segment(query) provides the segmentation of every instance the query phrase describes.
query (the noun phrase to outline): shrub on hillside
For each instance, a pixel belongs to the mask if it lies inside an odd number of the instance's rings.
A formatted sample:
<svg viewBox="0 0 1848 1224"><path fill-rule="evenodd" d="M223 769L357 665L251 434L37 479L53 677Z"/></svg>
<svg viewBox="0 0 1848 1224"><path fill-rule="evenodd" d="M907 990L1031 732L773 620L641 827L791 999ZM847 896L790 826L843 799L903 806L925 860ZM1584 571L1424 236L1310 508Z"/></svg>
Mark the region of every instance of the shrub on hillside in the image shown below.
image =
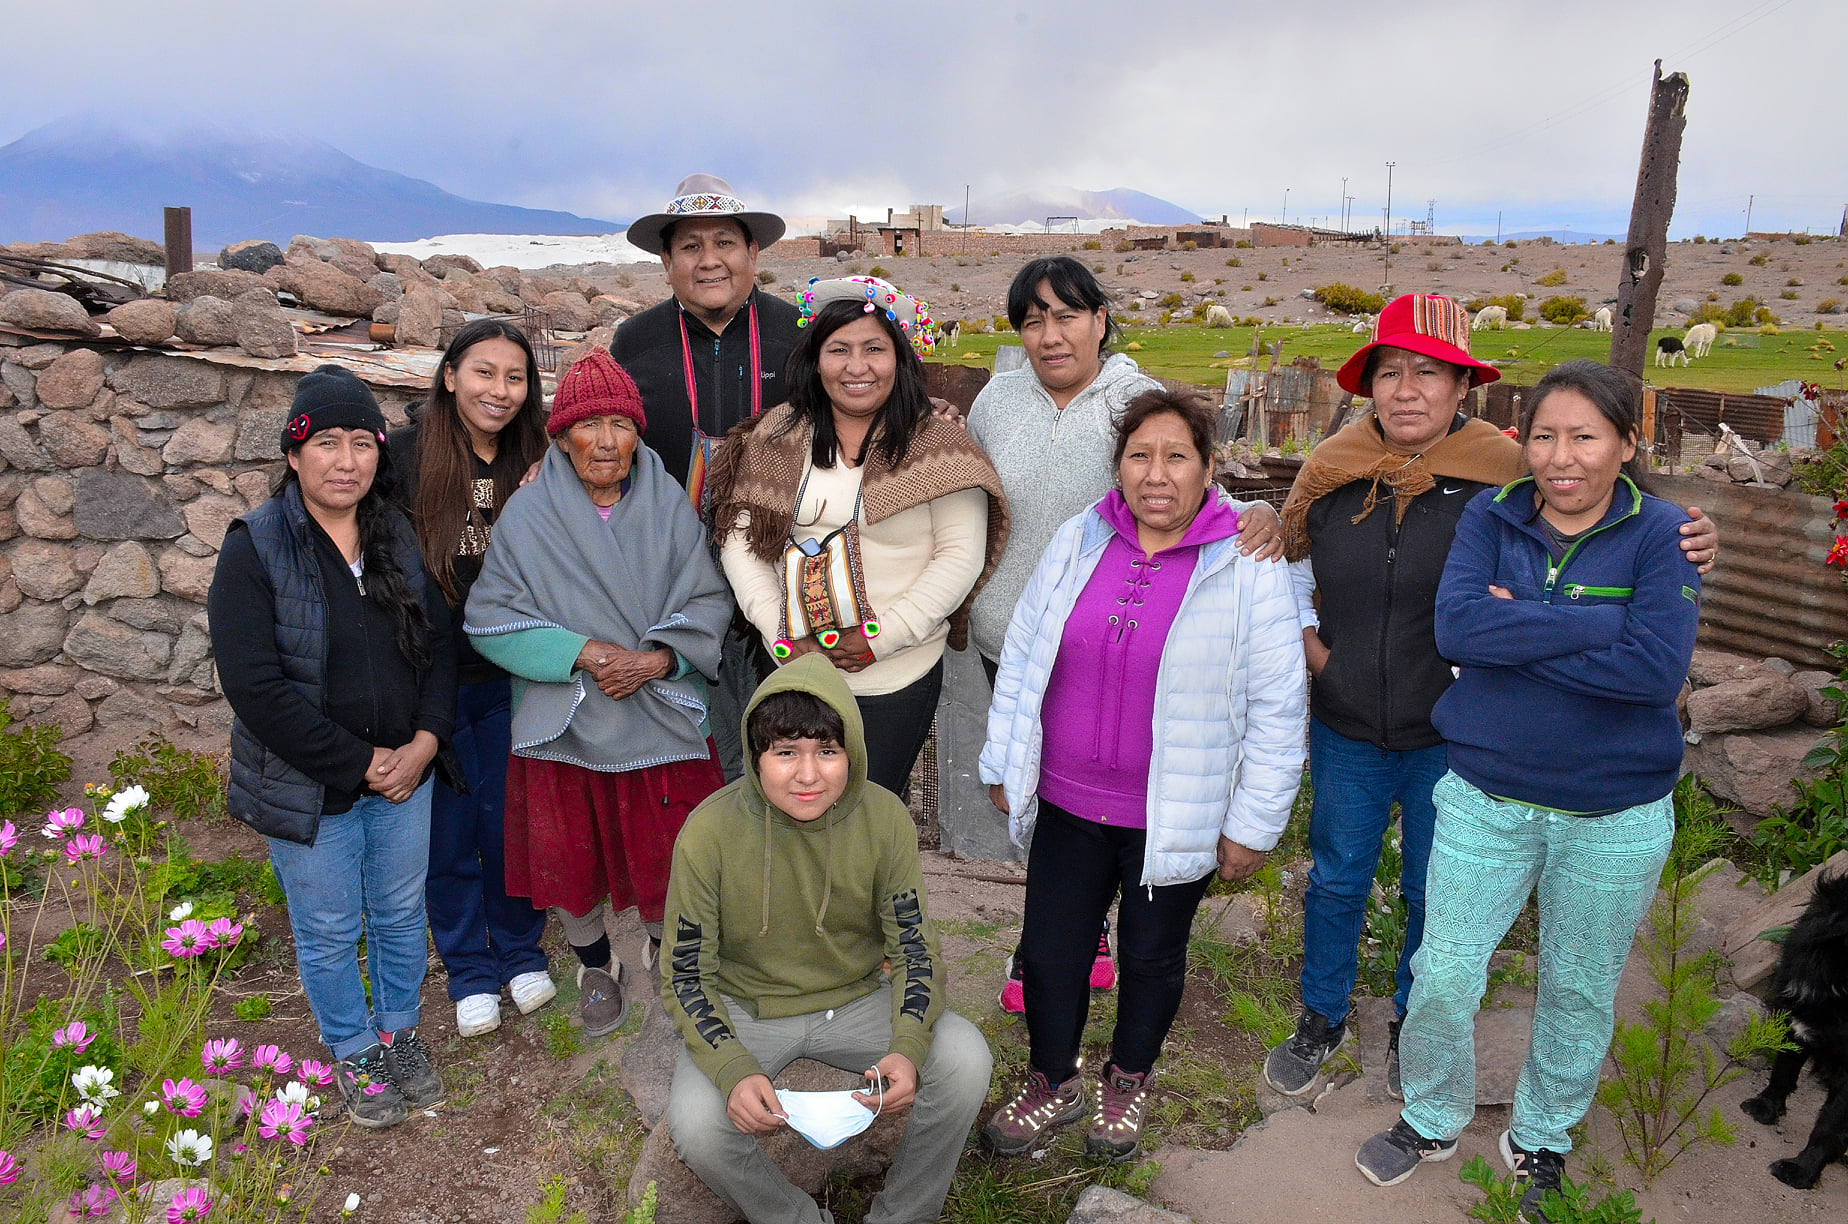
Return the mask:
<svg viewBox="0 0 1848 1224"><path fill-rule="evenodd" d="M1587 316L1586 302L1582 297L1574 295L1559 295L1547 299L1538 306L1538 313L1543 320L1562 326L1567 326Z"/></svg>
<svg viewBox="0 0 1848 1224"><path fill-rule="evenodd" d="M1478 296L1466 302L1466 308L1473 314L1492 306L1501 306L1506 312L1509 323L1523 321L1528 301L1520 295L1500 295L1498 296Z"/></svg>
<svg viewBox="0 0 1848 1224"><path fill-rule="evenodd" d="M1535 283L1544 287L1555 287L1563 285L1567 282L1568 277L1563 267L1556 267L1554 270L1537 278Z"/></svg>
<svg viewBox="0 0 1848 1224"><path fill-rule="evenodd" d="M1743 277L1739 274L1735 272L1729 272L1722 277L1722 284L1729 287L1739 286L1743 284Z"/></svg>
<svg viewBox="0 0 1848 1224"><path fill-rule="evenodd" d="M1316 288L1315 298L1333 312L1349 315L1378 313L1385 304L1382 296L1341 282L1337 282Z"/></svg>

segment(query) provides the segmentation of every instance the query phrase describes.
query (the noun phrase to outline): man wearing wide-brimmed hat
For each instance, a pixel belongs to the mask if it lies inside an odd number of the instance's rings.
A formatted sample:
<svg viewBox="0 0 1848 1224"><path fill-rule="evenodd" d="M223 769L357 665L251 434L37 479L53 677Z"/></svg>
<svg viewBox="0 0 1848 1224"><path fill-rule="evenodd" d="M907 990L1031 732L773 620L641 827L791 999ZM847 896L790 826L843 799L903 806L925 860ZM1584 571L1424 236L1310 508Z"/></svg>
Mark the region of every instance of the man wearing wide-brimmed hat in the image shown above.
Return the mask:
<svg viewBox="0 0 1848 1224"><path fill-rule="evenodd" d="M798 335L796 306L757 289L757 254L783 237L786 227L780 216L748 209L727 182L709 174L685 177L663 211L638 218L627 230L628 241L660 257L673 296L620 324L610 352L634 379L647 410L646 443L701 506L705 473L714 443L735 425L784 401L783 368ZM749 634L729 634L726 640L719 681L712 689L711 723L725 778L734 780L742 771L741 717L744 703L758 682L753 663L754 641Z"/></svg>

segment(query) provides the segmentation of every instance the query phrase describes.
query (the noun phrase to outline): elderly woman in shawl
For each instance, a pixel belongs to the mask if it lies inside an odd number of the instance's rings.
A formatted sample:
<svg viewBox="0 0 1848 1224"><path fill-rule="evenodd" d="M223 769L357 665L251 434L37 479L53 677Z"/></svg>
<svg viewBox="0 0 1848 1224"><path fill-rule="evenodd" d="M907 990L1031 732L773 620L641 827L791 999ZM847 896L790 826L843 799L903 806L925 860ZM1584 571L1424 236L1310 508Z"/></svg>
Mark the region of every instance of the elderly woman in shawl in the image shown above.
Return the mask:
<svg viewBox="0 0 1848 1224"><path fill-rule="evenodd" d="M1313 803L1309 829L1313 864L1306 896L1302 1008L1296 1031L1266 1057L1265 1080L1286 1097L1302 1097L1345 1036L1366 906L1395 802L1401 810L1401 889L1409 911L1396 971L1395 1018L1389 1023L1388 1092L1399 1098L1398 1037L1424 927L1425 879L1435 820L1432 790L1446 769L1446 746L1432 724L1433 707L1455 676L1436 646L1433 618L1438 587L1462 509L1480 491L1514 482L1527 470L1520 446L1493 426L1461 411L1472 388L1500 379L1498 370L1470 356L1470 315L1450 298L1409 293L1386 304L1369 340L1337 373L1341 388L1372 399L1372 410L1317 446L1297 478L1282 514L1286 556L1292 564L1312 689L1309 741ZM1681 546L1691 562L1709 565L1718 543L1714 526L1692 509Z"/></svg>
<svg viewBox="0 0 1848 1224"><path fill-rule="evenodd" d="M616 1030L627 1014L620 962L612 954L603 911L637 906L650 938L642 953L646 965L657 955L673 842L689 811L724 784L707 728L704 677L715 675L732 605L685 493L640 438L646 417L636 385L607 352L595 350L572 366L561 380L546 428L554 439L535 480L507 502L467 605L465 627L479 653L514 675L513 753L506 778L506 892L556 908L577 958L584 1031L594 1038Z"/></svg>

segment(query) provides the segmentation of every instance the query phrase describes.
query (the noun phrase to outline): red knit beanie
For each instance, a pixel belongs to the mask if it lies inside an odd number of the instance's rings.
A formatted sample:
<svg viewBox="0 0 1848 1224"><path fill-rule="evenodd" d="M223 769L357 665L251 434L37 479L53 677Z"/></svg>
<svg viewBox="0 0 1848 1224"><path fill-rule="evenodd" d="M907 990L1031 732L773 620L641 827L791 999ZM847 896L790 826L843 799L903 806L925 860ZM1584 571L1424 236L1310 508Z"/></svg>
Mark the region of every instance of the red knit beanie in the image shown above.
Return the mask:
<svg viewBox="0 0 1848 1224"><path fill-rule="evenodd" d="M547 432L555 437L579 421L596 416L613 414L626 416L633 420L639 433L646 431L646 419L641 395L632 378L605 349L596 348L570 366L558 383L547 425Z"/></svg>

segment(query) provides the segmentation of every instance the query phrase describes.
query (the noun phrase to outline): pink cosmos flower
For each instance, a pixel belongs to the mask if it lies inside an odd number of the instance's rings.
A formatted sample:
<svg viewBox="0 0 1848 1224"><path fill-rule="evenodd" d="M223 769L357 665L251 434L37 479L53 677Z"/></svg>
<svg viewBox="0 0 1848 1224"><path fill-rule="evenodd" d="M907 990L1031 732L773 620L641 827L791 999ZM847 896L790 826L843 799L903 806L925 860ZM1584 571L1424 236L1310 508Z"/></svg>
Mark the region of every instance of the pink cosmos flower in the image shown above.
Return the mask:
<svg viewBox="0 0 1848 1224"><path fill-rule="evenodd" d="M259 1132L264 1138L285 1139L297 1146L305 1144L307 1130L313 1121L300 1103L272 1099L265 1104L259 1119Z"/></svg>
<svg viewBox="0 0 1848 1224"><path fill-rule="evenodd" d="M43 832L44 836L54 840L76 832L84 824L84 813L75 807L62 810L54 810L47 813L47 824Z"/></svg>
<svg viewBox="0 0 1848 1224"><path fill-rule="evenodd" d="M209 923L208 932L217 947L228 948L236 945L243 932L243 927L228 917L220 917Z"/></svg>
<svg viewBox="0 0 1848 1224"><path fill-rule="evenodd" d="M297 1069L297 1073L304 1083L325 1087L332 1084L333 1072L331 1065L315 1059L303 1059Z"/></svg>
<svg viewBox="0 0 1848 1224"><path fill-rule="evenodd" d="M251 1064L253 1068L271 1071L279 1076L287 1075L293 1065L292 1057L274 1044L264 1044L256 1047L252 1055Z"/></svg>
<svg viewBox="0 0 1848 1224"><path fill-rule="evenodd" d="M17 1159L4 1150L0 1150L0 1186L10 1185L18 1179L19 1173L19 1165Z"/></svg>
<svg viewBox="0 0 1848 1224"><path fill-rule="evenodd" d="M109 1212L111 1205L118 1195L114 1187L108 1184L98 1183L90 1186L82 1192L74 1192L68 1201L67 1210L70 1215L80 1218L105 1216Z"/></svg>
<svg viewBox="0 0 1848 1224"><path fill-rule="evenodd" d="M86 1140L97 1141L104 1137L105 1129L101 1124L102 1108L91 1104L85 1104L68 1111L64 1120L67 1128Z"/></svg>
<svg viewBox="0 0 1848 1224"><path fill-rule="evenodd" d="M131 1153L120 1151L104 1151L98 1160L104 1173L111 1181L118 1182L133 1181L138 1166Z"/></svg>
<svg viewBox="0 0 1848 1224"><path fill-rule="evenodd" d="M201 1061L206 1073L213 1075L223 1075L243 1066L243 1056L240 1044L235 1038L209 1039L202 1048Z"/></svg>
<svg viewBox="0 0 1848 1224"><path fill-rule="evenodd" d="M189 1187L174 1195L166 1213L167 1224L195 1224L212 1210L213 1202L200 1187Z"/></svg>
<svg viewBox="0 0 1848 1224"><path fill-rule="evenodd" d="M0 858L4 858L14 847L17 843L18 837L16 829L11 820L0 823Z"/></svg>
<svg viewBox="0 0 1848 1224"><path fill-rule="evenodd" d="M75 1054L83 1054L95 1039L95 1035L88 1032L85 1024L81 1020L72 1022L55 1030L52 1035L52 1044L54 1048L72 1047Z"/></svg>
<svg viewBox="0 0 1848 1224"><path fill-rule="evenodd" d="M73 866L80 862L97 860L103 857L106 851L102 837L98 834L77 834L66 842L64 849L68 865Z"/></svg>
<svg viewBox="0 0 1848 1224"><path fill-rule="evenodd" d="M216 946L206 925L198 920L189 918L175 927L167 927L161 946L173 956L184 959L198 956L212 949Z"/></svg>
<svg viewBox="0 0 1848 1224"><path fill-rule="evenodd" d="M161 1090L164 1103L169 1112L190 1118L199 1117L207 1097L206 1089L187 1078L183 1078L176 1082L171 1079L164 1079Z"/></svg>

